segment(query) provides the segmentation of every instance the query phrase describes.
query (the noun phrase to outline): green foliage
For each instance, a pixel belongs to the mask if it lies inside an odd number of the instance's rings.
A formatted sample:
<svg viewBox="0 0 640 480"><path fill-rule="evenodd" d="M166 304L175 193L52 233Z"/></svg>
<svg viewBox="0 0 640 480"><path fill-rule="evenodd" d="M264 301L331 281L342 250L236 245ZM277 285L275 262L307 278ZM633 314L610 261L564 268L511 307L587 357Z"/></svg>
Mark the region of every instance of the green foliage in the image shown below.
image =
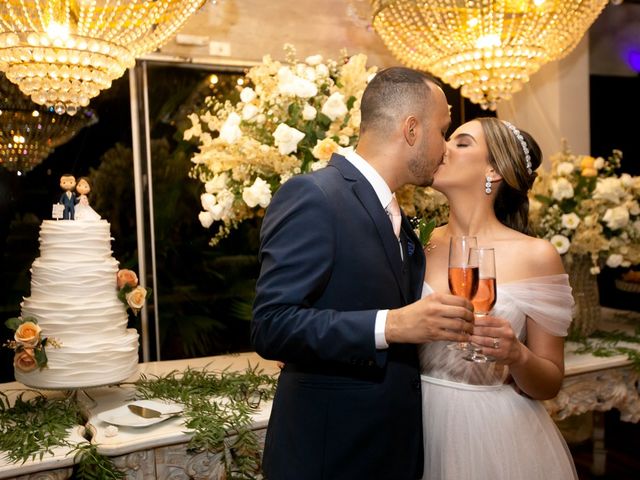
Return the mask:
<svg viewBox="0 0 640 480"><path fill-rule="evenodd" d="M605 331L597 330L588 337L574 338L572 340L580 343L580 347L574 353L583 354L591 354L597 357L610 357L618 355L626 355L634 368L640 371L640 350L623 345L618 345L621 343L640 344L640 326L637 326L633 334L630 334L619 330L609 331Z"/></svg>
<svg viewBox="0 0 640 480"><path fill-rule="evenodd" d="M410 223L416 232L419 238L421 244L423 248L428 244L433 231L437 225L436 219L434 218L427 220L423 217L415 217L410 219Z"/></svg>
<svg viewBox="0 0 640 480"><path fill-rule="evenodd" d="M51 453L54 447L67 444L66 438L71 428L83 423L78 404L70 398L50 399L38 392L29 390L18 395L12 407L6 394L0 392L0 451L6 452L7 458L12 462L24 462L29 459L43 458L46 453ZM26 394L34 394L34 398L26 399Z"/></svg>
<svg viewBox="0 0 640 480"><path fill-rule="evenodd" d="M189 451L200 452L222 453L228 479L253 479L260 470L260 444L251 427L251 414L256 411L261 401L272 398L275 391L276 379L249 365L245 372L233 372L225 370L216 372L188 369L183 372L174 371L164 376L149 378L143 376L136 384L138 395L144 399L159 398L179 403L184 405L185 426L194 432L188 447Z"/></svg>
<svg viewBox="0 0 640 480"><path fill-rule="evenodd" d="M164 376L149 378L143 375L135 385L138 398L170 400L184 405L185 426L194 432L187 449L193 452L221 453L226 471L226 478L230 480L254 479L260 471L260 442L251 428L252 415L264 400L271 399L275 393L276 378L249 364L247 369L241 372L223 371L209 371L189 369L182 372L174 371ZM0 451L5 452L10 462L24 462L30 458L41 459L55 447L62 446L70 447L74 456L74 478L81 480L103 479L108 480L124 478L124 474L116 469L110 459L98 453L96 445L89 443L72 444L67 439L70 430L75 426L85 424L76 397L48 398L39 392L28 390L19 394L12 406L6 393L0 392ZM27 394L34 394L33 398L25 399Z"/></svg>
<svg viewBox="0 0 640 480"><path fill-rule="evenodd" d="M88 443L76 445L74 460L75 464L73 478L80 480L117 480L125 478L125 473L117 469L113 463L109 458L98 453L96 445Z"/></svg>

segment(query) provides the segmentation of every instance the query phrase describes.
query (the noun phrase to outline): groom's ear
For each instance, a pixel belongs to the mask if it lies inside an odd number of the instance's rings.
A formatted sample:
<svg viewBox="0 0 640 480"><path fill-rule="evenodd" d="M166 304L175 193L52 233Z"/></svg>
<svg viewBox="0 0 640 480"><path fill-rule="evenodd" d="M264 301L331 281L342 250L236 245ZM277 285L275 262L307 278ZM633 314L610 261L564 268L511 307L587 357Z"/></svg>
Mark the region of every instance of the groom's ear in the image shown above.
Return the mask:
<svg viewBox="0 0 640 480"><path fill-rule="evenodd" d="M403 135L406 141L410 146L414 146L415 142L416 142L417 136L418 122L415 116L410 116L405 119L403 126Z"/></svg>

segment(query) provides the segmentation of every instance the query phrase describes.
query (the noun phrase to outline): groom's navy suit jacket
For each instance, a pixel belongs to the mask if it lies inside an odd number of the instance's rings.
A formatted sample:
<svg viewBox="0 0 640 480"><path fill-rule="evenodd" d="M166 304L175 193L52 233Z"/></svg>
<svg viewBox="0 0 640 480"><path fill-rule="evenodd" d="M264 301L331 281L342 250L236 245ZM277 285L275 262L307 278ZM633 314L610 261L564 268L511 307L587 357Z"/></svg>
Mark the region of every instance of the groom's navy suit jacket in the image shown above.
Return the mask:
<svg viewBox="0 0 640 480"><path fill-rule="evenodd" d="M425 266L424 252L407 219L403 217L401 236L404 262L390 221L372 187L360 172L342 156L334 154L328 167L307 175L293 177L279 189L267 210L261 232L261 271L257 286L251 335L256 351L265 358L284 361L267 431L263 467L268 480L331 480L378 479L399 480L420 478L423 466L420 379L416 346L395 344L384 350L375 349L374 326L377 310L401 307L420 298Z"/></svg>

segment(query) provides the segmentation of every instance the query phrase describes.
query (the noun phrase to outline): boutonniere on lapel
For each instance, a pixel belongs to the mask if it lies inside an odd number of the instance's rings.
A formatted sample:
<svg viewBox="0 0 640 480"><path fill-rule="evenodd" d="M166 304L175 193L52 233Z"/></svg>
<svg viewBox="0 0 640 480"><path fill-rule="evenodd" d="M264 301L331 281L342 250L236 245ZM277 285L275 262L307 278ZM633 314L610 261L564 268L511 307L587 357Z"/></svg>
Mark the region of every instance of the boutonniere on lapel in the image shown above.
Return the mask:
<svg viewBox="0 0 640 480"><path fill-rule="evenodd" d="M416 235L419 239L423 249L429 251L431 247L429 242L432 234L436 226L436 220L433 218L428 221L421 217L421 218L414 217L411 221L414 231ZM408 253L410 257L413 253L415 247L412 242L408 246Z"/></svg>

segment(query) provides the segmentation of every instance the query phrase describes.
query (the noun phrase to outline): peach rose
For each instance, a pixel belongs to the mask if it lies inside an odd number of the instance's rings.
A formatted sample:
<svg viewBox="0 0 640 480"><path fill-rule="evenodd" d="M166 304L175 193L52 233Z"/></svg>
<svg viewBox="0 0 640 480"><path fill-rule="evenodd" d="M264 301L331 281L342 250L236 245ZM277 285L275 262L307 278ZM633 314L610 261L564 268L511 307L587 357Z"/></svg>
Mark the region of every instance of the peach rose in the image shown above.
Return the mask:
<svg viewBox="0 0 640 480"><path fill-rule="evenodd" d="M33 348L26 348L15 353L14 359L14 367L23 372L29 372L35 370L38 366L35 358Z"/></svg>
<svg viewBox="0 0 640 480"><path fill-rule="evenodd" d="M583 168L581 172L581 175L585 177L594 177L598 175L597 170L594 168Z"/></svg>
<svg viewBox="0 0 640 480"><path fill-rule="evenodd" d="M142 286L138 286L130 292L126 294L125 298L128 304L136 314L144 305L147 294L147 290Z"/></svg>
<svg viewBox="0 0 640 480"><path fill-rule="evenodd" d="M135 288L138 284L138 279L136 273L130 270L126 269L120 269L117 274L117 283L118 289L123 288L126 284L133 288Z"/></svg>
<svg viewBox="0 0 640 480"><path fill-rule="evenodd" d="M582 170L589 169L594 169L595 161L594 157L588 156L583 156L581 159L580 166Z"/></svg>
<svg viewBox="0 0 640 480"><path fill-rule="evenodd" d="M17 342L22 345L30 347L36 347L40 340L40 336L41 328L36 324L30 321L26 321L19 326L16 330L14 337Z"/></svg>
<svg viewBox="0 0 640 480"><path fill-rule="evenodd" d="M322 140L318 140L315 146L312 151L312 155L316 158L320 160L328 160L334 152L338 151L340 147L332 138L326 138Z"/></svg>

